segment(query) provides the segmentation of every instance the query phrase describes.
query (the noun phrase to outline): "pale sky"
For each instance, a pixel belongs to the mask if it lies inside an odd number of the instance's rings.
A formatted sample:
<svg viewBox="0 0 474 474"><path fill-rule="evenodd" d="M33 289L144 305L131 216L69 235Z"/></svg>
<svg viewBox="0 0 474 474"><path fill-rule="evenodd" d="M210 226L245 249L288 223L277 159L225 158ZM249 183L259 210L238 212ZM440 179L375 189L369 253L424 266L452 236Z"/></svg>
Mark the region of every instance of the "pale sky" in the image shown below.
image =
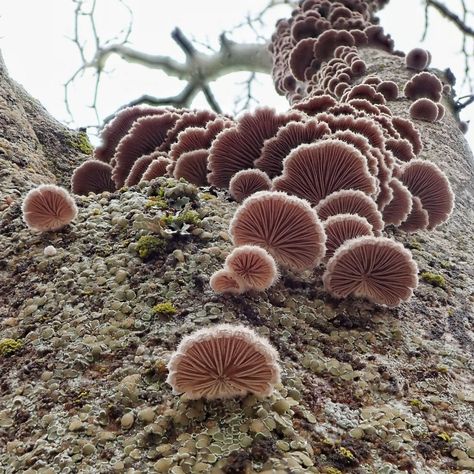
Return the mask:
<svg viewBox="0 0 474 474"><path fill-rule="evenodd" d="M0 47L11 76L20 83L35 97L41 101L51 114L61 121L69 120L65 107L63 85L79 65L79 57L76 47L69 39L73 34L73 14L75 6L73 0L2 0L0 8ZM182 59L182 53L170 37L173 28L179 26L185 34L215 46L220 33L242 22L248 13L260 11L269 1L255 0L182 0L175 2L160 0L127 0L134 13L133 33L130 37L131 47L153 54L165 54ZM455 29L433 12L431 16L431 26L426 42L420 43L423 26L423 10L421 0L393 0L380 14L382 24L395 40L396 48L406 51L420 45L430 49L433 57L432 66L443 69L449 66L458 77L458 84L462 82L463 60L459 53L461 41ZM103 78L100 91L99 110L101 117L106 117L124 104L144 94L159 96L174 95L182 89L183 83L156 70L149 70L141 66L128 64L116 57L107 63L107 76ZM85 77L77 79L70 92L74 122L70 125L76 127L97 124L94 113L89 107L92 101L93 79L89 72ZM118 33L126 26L127 17L125 9L118 7L118 0L97 0L98 29L104 40ZM236 94L244 87L237 85L248 77L248 73L235 73L210 84L224 112L233 113ZM253 94L260 102L283 110L287 108L286 100L275 93L269 76L259 75ZM289 7L279 6L266 16L267 24L261 32L263 36L270 37L276 19L288 16ZM237 41L254 41L256 36L248 29L243 28L231 38ZM195 100L192 107L209 108L202 95ZM474 104L461 115L465 121L474 118ZM474 146L474 119L467 137ZM458 7L459 1L445 0L448 6Z"/></svg>

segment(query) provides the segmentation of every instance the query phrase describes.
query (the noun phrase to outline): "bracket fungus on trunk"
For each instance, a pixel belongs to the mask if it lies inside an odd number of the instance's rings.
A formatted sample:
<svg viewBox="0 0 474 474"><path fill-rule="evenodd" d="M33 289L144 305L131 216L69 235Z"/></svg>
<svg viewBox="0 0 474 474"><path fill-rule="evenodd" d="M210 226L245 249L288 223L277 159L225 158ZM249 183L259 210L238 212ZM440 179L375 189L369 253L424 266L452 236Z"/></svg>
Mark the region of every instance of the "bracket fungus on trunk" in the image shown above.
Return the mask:
<svg viewBox="0 0 474 474"><path fill-rule="evenodd" d="M319 122L315 120L309 120L302 122L291 122L280 128L274 137L269 138L265 141L259 157L253 164L261 170L266 172L269 177L273 178L281 174L283 167L283 162L293 149L304 143L312 143L318 141L331 132L331 130L325 122Z"/></svg>
<svg viewBox="0 0 474 474"><path fill-rule="evenodd" d="M327 239L326 242L326 254L325 259L328 260L333 256L335 252L345 241L359 237L366 236L373 236L372 228L367 219L355 214L338 214L330 217L324 222L324 227Z"/></svg>
<svg viewBox="0 0 474 474"><path fill-rule="evenodd" d="M433 229L446 221L449 217L454 207L454 194L448 180L442 171L432 162L417 159L410 162L403 166L400 179L413 195L419 198L423 207L427 211L429 218L428 229Z"/></svg>
<svg viewBox="0 0 474 474"><path fill-rule="evenodd" d="M264 249L254 245L243 245L234 249L226 259L224 268L229 269L238 283L246 290L250 290L263 291L269 288L275 283L279 276L278 270L274 258Z"/></svg>
<svg viewBox="0 0 474 474"><path fill-rule="evenodd" d="M355 190L341 190L331 194L319 202L315 209L319 217L323 220L325 220L332 216L340 214L355 214L365 218L371 225L375 236L379 236L384 226L384 222L375 202L367 195L361 191Z"/></svg>
<svg viewBox="0 0 474 474"><path fill-rule="evenodd" d="M227 188L232 177L238 171L252 167L255 160L260 156L260 152L265 140L275 135L280 127L291 121L299 120L303 117L302 113L296 111L280 114L276 113L274 109L267 107L261 107L252 112L245 113L238 121L237 125L221 132L214 141L210 149L208 166L210 171L208 178L209 183L215 186Z"/></svg>
<svg viewBox="0 0 474 474"><path fill-rule="evenodd" d="M416 268L409 251L393 240L381 236L386 223L406 232L435 227L446 221L452 211L454 199L448 180L436 165L416 158L423 149L421 135L411 120L395 115L394 106L401 107L408 101L400 98L399 85L384 74L378 77L362 52L363 48L375 48L414 71L403 89L405 96L414 102L405 108L413 119L429 121L435 127L446 111L440 100L449 90L434 73L427 71L431 58L428 51L418 48L405 55L395 50L393 41L374 20L374 13L386 0L304 0L297 3L291 18L278 21L269 47L273 60L272 74L277 91L286 97L291 107L282 114L266 106L245 113L235 120L206 111L150 107L134 107L121 111L102 132L102 143L96 150L96 158L106 162L99 165L84 163L84 169L96 167L96 175L87 176L90 182L105 180L102 175L110 174L117 188L166 174L185 179L198 186L228 188L235 200L242 201L229 226L234 247L224 266L210 278L211 288L217 293L241 294L252 288L262 292L276 280L276 265L294 271L309 270L322 262L327 248L327 266L323 279L325 289L335 297L361 296L375 303L394 306L408 299L417 283ZM201 372L197 391L191 388L191 374L175 385L192 397L234 396L245 392L243 388L232 390L222 378L217 382ZM89 189L105 187L88 183Z"/></svg>

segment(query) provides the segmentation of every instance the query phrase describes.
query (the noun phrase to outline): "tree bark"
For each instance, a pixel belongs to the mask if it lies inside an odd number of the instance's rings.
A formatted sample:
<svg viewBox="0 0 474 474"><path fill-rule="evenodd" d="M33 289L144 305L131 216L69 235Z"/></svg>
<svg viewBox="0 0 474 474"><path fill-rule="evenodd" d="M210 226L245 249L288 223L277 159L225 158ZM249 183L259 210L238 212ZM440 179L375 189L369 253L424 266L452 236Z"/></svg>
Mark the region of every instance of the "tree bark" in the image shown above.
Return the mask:
<svg viewBox="0 0 474 474"><path fill-rule="evenodd" d="M147 264L129 255L140 235L138 215L151 221L146 192L139 188L108 196L81 198L80 218L71 231L33 237L22 223L18 203L0 213L0 309L2 337L20 340L24 347L8 357L0 357L0 464L18 472L57 464L74 472L108 472L132 468L145 472L191 472L195 462L205 472L316 472L335 473L400 472L438 473L474 468L472 369L474 308L474 157L459 129L452 102L445 99L446 116L436 124L417 122L425 148L420 157L436 162L449 178L457 197L453 217L438 230L407 235L393 230L394 237L412 251L421 271L440 277L436 286L422 278L413 298L394 310L354 300L335 302L321 291L320 270L309 276L284 275L279 286L259 296L217 297L208 290L208 278L231 248L226 231L235 206L223 193L199 195L208 221L207 237L188 236L174 242L175 249ZM190 401L173 395L164 381L166 360L184 334L216 322L241 322L266 334L279 351L284 372L277 396L260 401L254 397L218 402ZM78 135L51 118L42 106L9 78L2 62L0 66L0 189L3 194L24 194L33 183L52 182L67 184L73 168L85 157L77 148ZM369 72L397 82L401 88L411 75L399 57L368 47L360 50ZM179 314L167 319L145 320L153 304L171 299ZM409 101L402 98L392 105L394 114L406 117ZM62 253L50 260L43 257L43 247L52 242Z"/></svg>
<svg viewBox="0 0 474 474"><path fill-rule="evenodd" d="M18 197L35 184L44 183L56 183L68 186L73 169L90 154L91 148L86 135L69 129L49 115L42 105L28 94L20 85L10 78L0 52L0 192L2 196L10 195Z"/></svg>

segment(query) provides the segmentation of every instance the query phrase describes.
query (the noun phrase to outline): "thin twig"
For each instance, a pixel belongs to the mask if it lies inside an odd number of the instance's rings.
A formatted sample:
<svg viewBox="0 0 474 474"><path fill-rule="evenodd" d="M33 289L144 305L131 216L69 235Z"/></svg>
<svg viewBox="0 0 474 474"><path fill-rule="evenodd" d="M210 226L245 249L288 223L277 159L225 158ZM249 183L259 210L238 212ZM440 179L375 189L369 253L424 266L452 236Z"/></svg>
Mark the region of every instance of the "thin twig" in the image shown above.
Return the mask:
<svg viewBox="0 0 474 474"><path fill-rule="evenodd" d="M474 37L474 29L468 25L455 13L438 0L426 0L426 6L431 7L435 9L443 16L456 25L459 30L466 35Z"/></svg>

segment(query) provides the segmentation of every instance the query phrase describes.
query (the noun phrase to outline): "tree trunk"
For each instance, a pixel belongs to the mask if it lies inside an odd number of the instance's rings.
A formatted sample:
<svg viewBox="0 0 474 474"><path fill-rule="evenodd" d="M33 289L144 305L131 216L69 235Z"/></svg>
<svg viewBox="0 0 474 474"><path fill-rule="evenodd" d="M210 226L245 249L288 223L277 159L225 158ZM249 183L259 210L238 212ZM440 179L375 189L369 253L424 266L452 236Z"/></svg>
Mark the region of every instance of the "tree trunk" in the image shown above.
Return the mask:
<svg viewBox="0 0 474 474"><path fill-rule="evenodd" d="M18 343L17 348L0 340L0 464L9 472L68 472L186 472L238 473L255 472L391 473L400 472L449 472L456 469L474 470L473 383L474 229L474 160L452 111L452 103L445 102L447 113L442 122L431 124L417 122L425 147L420 157L436 162L448 176L456 195L456 208L450 220L438 230L407 235L394 230L394 237L410 248L423 276L411 301L393 310L354 300L336 302L321 291L321 270L309 275L284 274L279 285L265 293L217 298L209 289L208 280L230 250L228 223L236 207L223 192L195 192L178 184L166 189L168 204L175 210L191 198L204 218L196 232L178 235L146 263L135 254L139 238L158 225L151 192L157 194L164 181L111 194L80 198L78 221L68 230L36 237L22 223L19 200L0 212L0 321L3 337ZM207 402L174 396L165 382L167 361L184 334L218 322L242 322L269 337L279 352L283 369L282 383L272 397L260 400L251 395L242 399ZM84 157L77 149L77 135L55 121L8 76L3 64L0 68L1 186L2 194L24 194L32 183L49 182L67 183L73 167ZM368 47L360 51L369 71L403 86L412 74L405 69L402 58ZM152 313L153 305L168 301L178 310L175 316ZM393 106L394 114L407 116L408 100L400 99ZM44 246L53 244L59 253L49 258L43 255Z"/></svg>
<svg viewBox="0 0 474 474"><path fill-rule="evenodd" d="M0 198L7 196L18 197L35 184L44 183L56 183L68 186L72 170L91 153L91 149L86 134L76 132L69 129L51 117L38 101L34 99L19 85L10 78L0 53Z"/></svg>

